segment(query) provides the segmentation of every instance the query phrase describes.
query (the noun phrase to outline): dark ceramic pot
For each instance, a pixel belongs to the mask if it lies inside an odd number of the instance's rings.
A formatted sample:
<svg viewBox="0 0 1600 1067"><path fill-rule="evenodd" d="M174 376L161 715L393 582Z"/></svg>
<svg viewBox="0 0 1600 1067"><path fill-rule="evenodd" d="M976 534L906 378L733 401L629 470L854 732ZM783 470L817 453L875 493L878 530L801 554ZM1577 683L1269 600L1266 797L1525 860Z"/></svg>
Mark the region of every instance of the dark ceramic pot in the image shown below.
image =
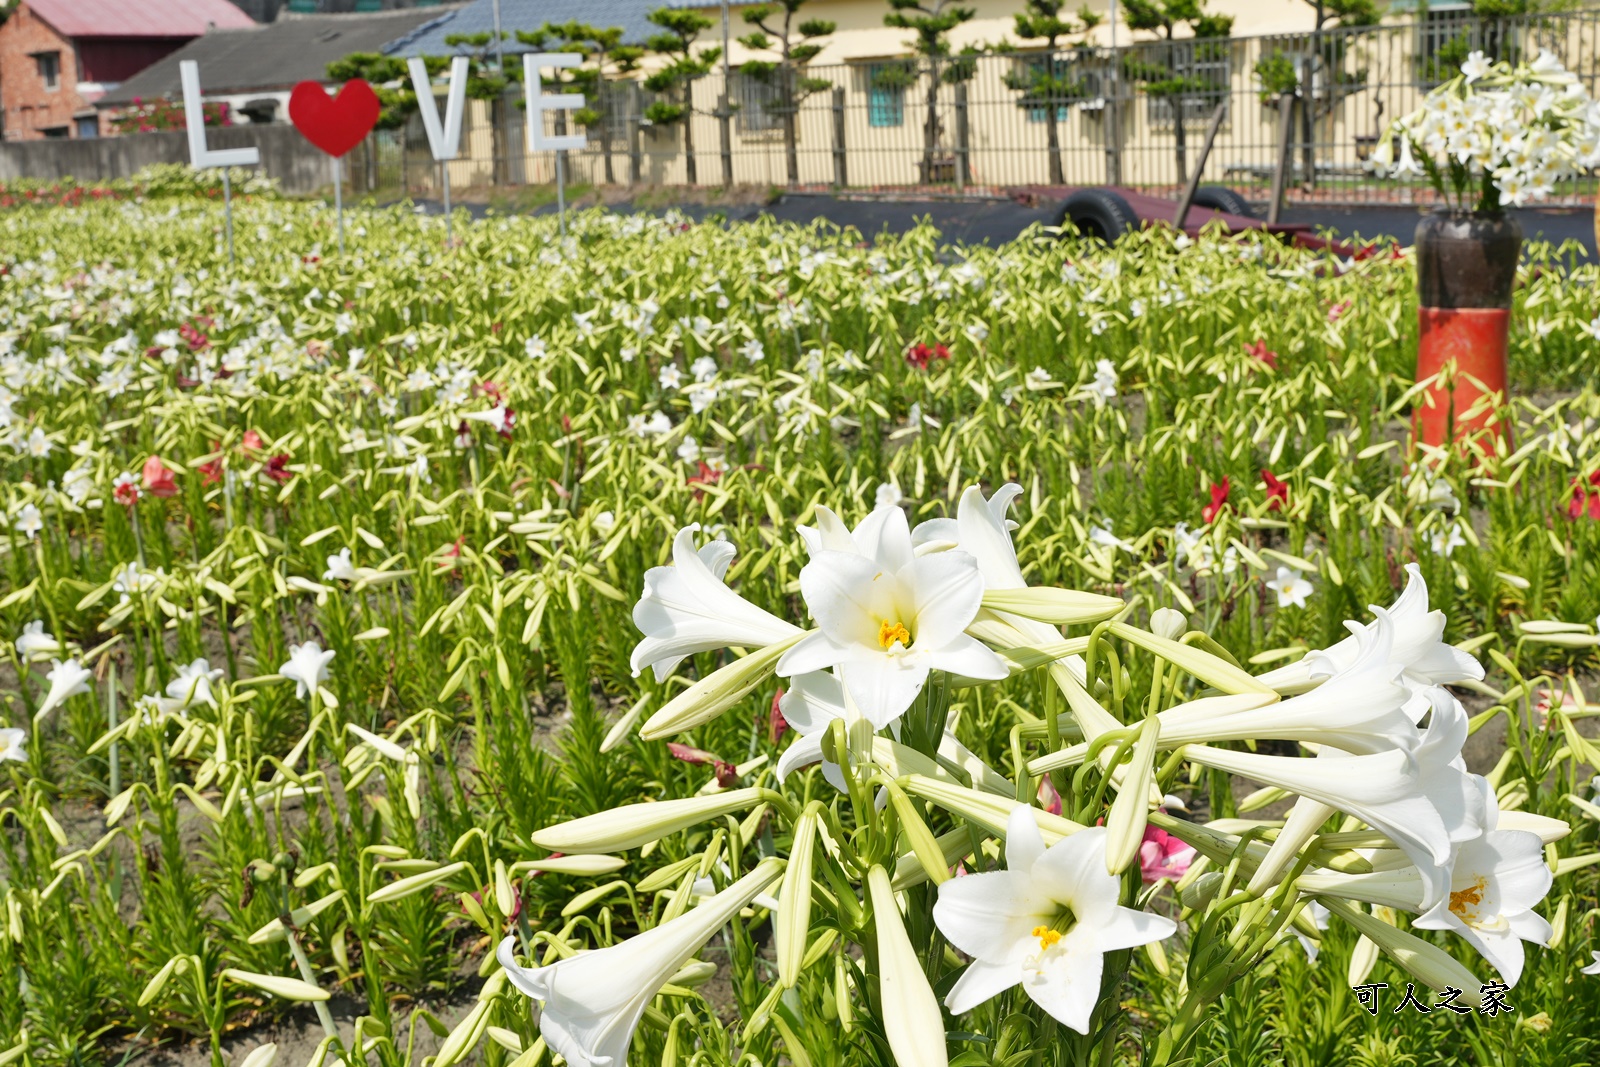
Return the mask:
<svg viewBox="0 0 1600 1067"><path fill-rule="evenodd" d="M1490 215L1438 207L1418 224L1414 237L1421 306L1435 308L1509 309L1523 237L1521 224L1509 214Z"/></svg>

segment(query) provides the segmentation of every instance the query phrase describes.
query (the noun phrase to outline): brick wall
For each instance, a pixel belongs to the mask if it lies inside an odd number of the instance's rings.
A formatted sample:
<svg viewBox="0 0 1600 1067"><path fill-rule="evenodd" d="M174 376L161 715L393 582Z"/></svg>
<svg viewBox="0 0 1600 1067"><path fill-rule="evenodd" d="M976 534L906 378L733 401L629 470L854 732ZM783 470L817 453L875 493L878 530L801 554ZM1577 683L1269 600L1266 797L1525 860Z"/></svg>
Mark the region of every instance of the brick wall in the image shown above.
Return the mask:
<svg viewBox="0 0 1600 1067"><path fill-rule="evenodd" d="M49 24L35 15L25 0L0 27L0 104L4 110L4 136L7 141L41 139L46 129L66 127L70 136L75 135L75 114L93 111L77 91L78 65L72 43L58 34ZM48 90L34 57L37 53L54 51L60 55L56 90Z"/></svg>

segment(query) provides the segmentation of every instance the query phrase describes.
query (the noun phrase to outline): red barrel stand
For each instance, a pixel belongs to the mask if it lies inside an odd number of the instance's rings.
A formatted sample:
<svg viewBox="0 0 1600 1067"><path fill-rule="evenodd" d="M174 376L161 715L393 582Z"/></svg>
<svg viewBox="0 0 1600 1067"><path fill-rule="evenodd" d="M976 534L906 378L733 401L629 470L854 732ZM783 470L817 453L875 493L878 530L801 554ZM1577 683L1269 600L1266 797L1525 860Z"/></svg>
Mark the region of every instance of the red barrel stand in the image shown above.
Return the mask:
<svg viewBox="0 0 1600 1067"><path fill-rule="evenodd" d="M1510 433L1498 410L1508 397L1508 349L1510 310L1502 308L1454 308L1420 307L1417 382L1439 377L1418 401L1415 411L1415 432L1419 444L1441 449L1455 441L1465 452L1473 445L1491 452L1497 438L1510 446Z"/></svg>

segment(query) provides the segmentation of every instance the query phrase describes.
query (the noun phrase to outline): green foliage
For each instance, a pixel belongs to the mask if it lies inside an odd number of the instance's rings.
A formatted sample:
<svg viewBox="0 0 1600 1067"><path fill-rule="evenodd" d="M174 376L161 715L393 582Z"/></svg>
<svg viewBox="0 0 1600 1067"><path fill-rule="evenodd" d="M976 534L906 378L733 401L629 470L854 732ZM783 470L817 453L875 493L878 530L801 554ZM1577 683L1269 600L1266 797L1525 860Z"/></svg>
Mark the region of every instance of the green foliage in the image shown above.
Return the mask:
<svg viewBox="0 0 1600 1067"><path fill-rule="evenodd" d="M1031 109L1048 108L1047 116L1053 123L1055 110L1065 103L1088 95L1082 79L1071 76L1072 57L1058 57L1056 53L1063 39L1087 34L1100 23L1102 16L1083 6L1075 19L1061 17L1067 0L1027 0L1027 10L1014 15L1016 34L1024 40L1043 40L1047 49L1045 56L1006 73L1003 79L1007 87L1019 93L1018 106Z"/></svg>
<svg viewBox="0 0 1600 1067"><path fill-rule="evenodd" d="M651 93L672 95L672 101L656 101L646 110L645 117L653 124L668 125L678 122L693 110L688 87L691 82L709 73L721 56L720 46L696 48L699 36L712 25L711 19L690 9L663 8L649 13L648 20L665 30L646 41L649 49L667 58L668 62L646 77L643 84Z"/></svg>
<svg viewBox="0 0 1600 1067"><path fill-rule="evenodd" d="M945 57L951 55L948 35L951 30L975 17L976 9L959 5L950 0L888 0L891 11L883 17L885 26L910 30L915 34L910 45L917 54L927 57Z"/></svg>
<svg viewBox="0 0 1600 1067"><path fill-rule="evenodd" d="M1285 93L1294 91L1298 85L1298 76L1293 60L1280 52L1275 52L1257 60L1253 68L1253 72L1260 86L1260 98L1263 103L1273 102Z"/></svg>
<svg viewBox="0 0 1600 1067"><path fill-rule="evenodd" d="M175 1044L224 1065L279 1025L319 1033L314 1009L222 977L228 969L301 975L288 941L254 937L287 910L310 979L361 1020L372 1067L417 1067L436 1052L423 1011L458 1020L482 996L484 1031L462 1031L466 1061L505 1067L538 1036L525 998L493 987L494 947L507 935L566 952L609 946L661 922L679 887L637 888L646 874L680 860L718 885L791 842L792 822L777 806L619 852L618 888L580 901L587 882L526 866L547 858L532 834L616 803L681 799L715 788L713 773L616 724L655 709L736 656L696 653L669 683L631 672L633 602L679 527L700 522L738 547L725 581L756 606L794 618L805 548L791 533L826 501L853 524L891 481L913 521L954 515L953 486L1016 480L1019 564L1029 582L1118 595L1136 620L1169 605L1256 672L1344 634L1340 623L1394 597L1406 562L1421 566L1454 642L1481 635L1488 675L1470 696L1502 803L1573 824L1544 916L1560 922L1554 948L1531 946L1509 1019L1392 1013L1408 976L1384 957L1369 978L1390 985L1381 1018L1359 1010L1347 983L1357 937L1334 920L1313 963L1291 932L1197 1023L1192 1061L1245 1065L1488 1064L1570 1067L1599 1056L1600 1012L1589 964L1600 867L1571 863L1600 851L1583 748L1599 661L1593 641L1550 642L1527 622L1561 623L1588 639L1600 610L1600 521L1568 509L1600 462L1600 410L1588 333L1598 269L1569 249L1533 244L1513 301L1508 452L1426 461L1411 448L1417 318L1415 261L1383 250L1349 263L1256 234L1207 234L1182 249L1165 228L1134 233L1113 248L1035 230L1003 248L952 246L926 225L901 236L761 221L731 228L587 211L568 219L575 255L550 262L561 237L552 218L456 219L456 237L402 205L365 215L346 257L327 256L328 211L254 190L234 201L239 266L227 264L215 173L173 166L118 187L125 197L0 211L0 291L12 423L50 445L0 449L1 725L27 732L26 759L0 763L0 1053L27 1067L133 1062ZM879 1067L888 1061L866 933L842 921L788 994L772 998L771 917L759 906L732 920L703 958L722 967L716 986L669 987L650 1002L631 1062L776 1063ZM955 1063L1077 1067L1087 1045L1017 991L944 1021ZM1206 969L1176 937L1159 960L1139 951L1107 957L1107 976L1128 976L1111 1067L1139 1064ZM961 745L1009 773L1014 725L1030 757L1064 709L1030 674L952 695ZM743 767L739 785L774 786L771 685L684 739ZM15 640L36 620L94 668L89 690L35 720L51 664L19 655ZM1085 665L1088 688L1111 707L1151 685L1152 657L1121 644ZM1227 476L1234 489L1207 531L1215 566L1177 560L1178 524L1199 532L1207 485ZM280 674L290 645L312 640L337 654L314 697ZM156 455L174 469L175 494L117 504L112 485ZM204 656L218 671L214 703L165 704L179 666ZM1309 562L1307 607L1279 606L1265 583L1282 557ZM1226 815L1233 783L1180 779L1162 785ZM964 963L921 929L941 996ZM1127 895L1176 916L1178 898L1133 874ZM400 899L371 899L403 877L448 869L441 881ZM832 804L833 790L817 770L795 772L786 788ZM904 354L914 343L947 344L950 357L918 368ZM1489 975L1460 937L1429 931L1427 938ZM1259 477L1268 468L1288 482L1288 504L1274 510ZM475 418L491 412L502 401L516 411L507 437ZM1588 691L1561 712L1546 694L1562 685ZM1275 350L1275 368L1246 353L1258 339ZM26 504L45 512L35 534L18 521ZM343 550L358 577L325 576ZM1105 359L1117 395L1092 390ZM930 810L938 834L967 826ZM316 917L291 913L343 892ZM848 822L829 845L857 848ZM822 879L818 902L847 899Z"/></svg>

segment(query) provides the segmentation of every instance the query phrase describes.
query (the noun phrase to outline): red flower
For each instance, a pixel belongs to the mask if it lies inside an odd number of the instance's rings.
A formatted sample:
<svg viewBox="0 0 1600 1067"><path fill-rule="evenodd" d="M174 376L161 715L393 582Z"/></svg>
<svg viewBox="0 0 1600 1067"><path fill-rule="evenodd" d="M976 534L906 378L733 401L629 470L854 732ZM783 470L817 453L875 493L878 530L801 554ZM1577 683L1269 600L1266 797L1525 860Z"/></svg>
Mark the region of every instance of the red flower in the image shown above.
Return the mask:
<svg viewBox="0 0 1600 1067"><path fill-rule="evenodd" d="M197 468L202 475L203 485L210 485L218 483L222 480L224 469L221 454L214 459L204 464L199 464ZM213 441L210 446L215 453L221 450L221 442Z"/></svg>
<svg viewBox="0 0 1600 1067"><path fill-rule="evenodd" d="M496 406L503 405L505 396L502 384L490 380L486 380L473 387L473 391L489 397Z"/></svg>
<svg viewBox="0 0 1600 1067"><path fill-rule="evenodd" d="M1276 352L1269 350L1264 339L1259 339L1253 344L1245 344L1244 349L1246 354L1263 364L1269 369L1276 370L1278 365L1278 356Z"/></svg>
<svg viewBox="0 0 1600 1067"><path fill-rule="evenodd" d="M1208 524L1214 522L1228 502L1231 487L1230 478L1224 477L1220 481L1212 484L1210 488L1210 502L1202 511L1202 520Z"/></svg>
<svg viewBox="0 0 1600 1067"><path fill-rule="evenodd" d="M136 505L140 497L141 492L137 484L131 481L119 481L113 488L113 499L117 503L131 508Z"/></svg>
<svg viewBox="0 0 1600 1067"><path fill-rule="evenodd" d="M686 478L686 485L699 487L693 490L693 495L696 500L702 499L705 487L713 486L719 483L724 472L710 466L703 461L697 461L698 472Z"/></svg>
<svg viewBox="0 0 1600 1067"><path fill-rule="evenodd" d="M722 788L728 788L736 782L738 777L737 768L713 753L674 742L669 742L667 746L670 756L692 764L711 764L718 783Z"/></svg>
<svg viewBox="0 0 1600 1067"><path fill-rule="evenodd" d="M1277 511L1289 504L1288 484L1277 478L1268 470L1262 468L1261 475L1267 490L1268 510Z"/></svg>
<svg viewBox="0 0 1600 1067"><path fill-rule="evenodd" d="M951 351L943 344L936 344L932 346L922 343L917 343L907 350L905 357L908 364L919 370L926 370L931 362L935 359L949 360Z"/></svg>
<svg viewBox="0 0 1600 1067"><path fill-rule="evenodd" d="M175 473L170 469L156 456L150 456L144 465L142 471L142 482L144 489L157 497L166 498L178 495L179 489L175 480Z"/></svg>
<svg viewBox="0 0 1600 1067"><path fill-rule="evenodd" d="M788 726L786 719L781 710L781 702L786 690L780 687L775 693L772 699L768 715L767 730L769 743L776 744L787 730Z"/></svg>
<svg viewBox="0 0 1600 1067"><path fill-rule="evenodd" d="M292 480L294 474L286 468L291 457L286 453L270 456L262 472L264 476L282 484Z"/></svg>
<svg viewBox="0 0 1600 1067"><path fill-rule="evenodd" d="M178 332L191 351L197 351L209 347L210 343L208 338L195 323L185 323L179 327Z"/></svg>
<svg viewBox="0 0 1600 1067"><path fill-rule="evenodd" d="M250 429L244 433L240 448L247 452L262 451L265 446L263 438L257 431Z"/></svg>
<svg viewBox="0 0 1600 1067"><path fill-rule="evenodd" d="M1575 520L1586 515L1593 520L1600 520L1600 491L1593 491L1596 487L1600 487L1600 471L1597 471L1586 478L1575 478L1572 483L1572 494L1567 510L1568 518Z"/></svg>

